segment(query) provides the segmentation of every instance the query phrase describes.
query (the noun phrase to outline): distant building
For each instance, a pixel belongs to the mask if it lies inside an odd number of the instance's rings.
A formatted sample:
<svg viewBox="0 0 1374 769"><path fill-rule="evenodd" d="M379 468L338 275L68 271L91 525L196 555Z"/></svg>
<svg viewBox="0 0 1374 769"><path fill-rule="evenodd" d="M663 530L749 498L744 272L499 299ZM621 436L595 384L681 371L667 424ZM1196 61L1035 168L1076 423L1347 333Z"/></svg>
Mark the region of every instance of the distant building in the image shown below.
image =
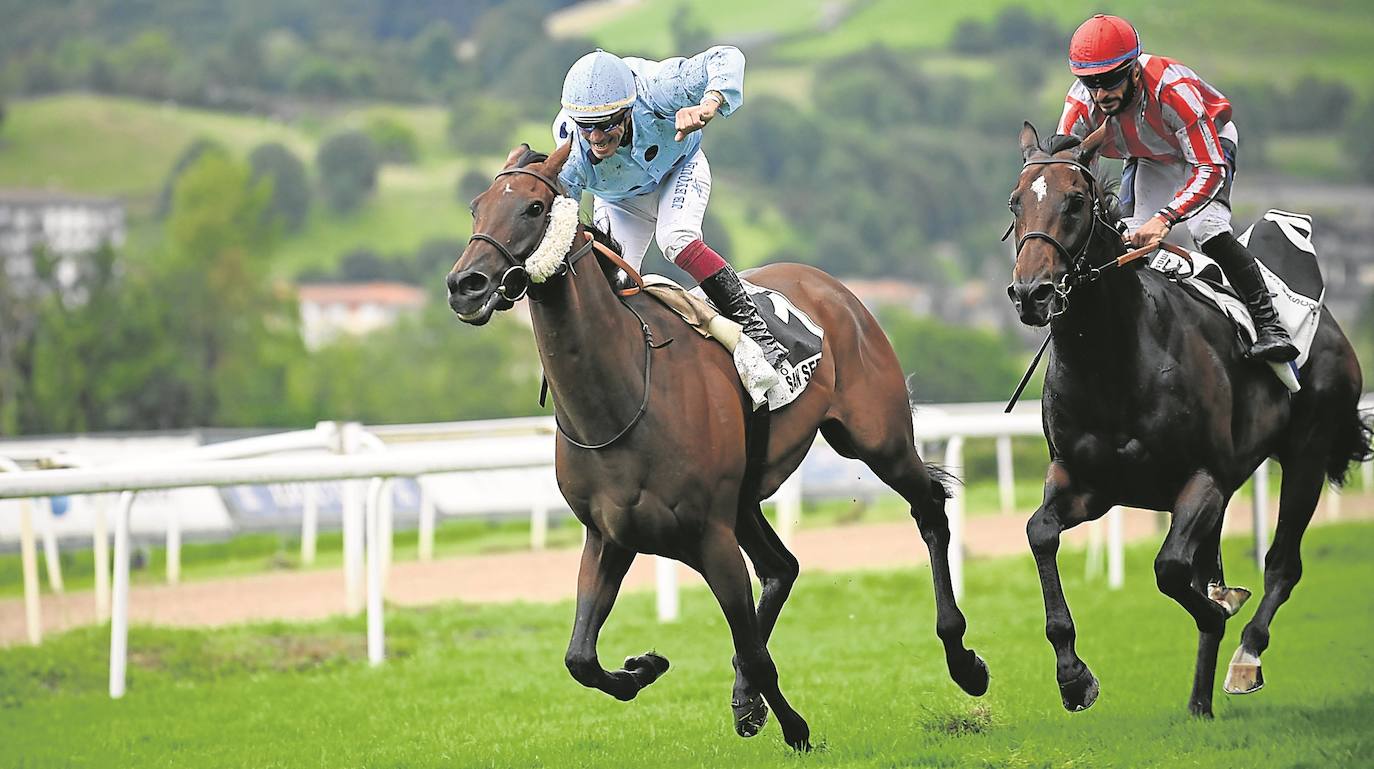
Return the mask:
<svg viewBox="0 0 1374 769"><path fill-rule="evenodd" d="M402 316L422 309L428 299L424 290L409 284L394 282L369 282L365 283L334 283L306 284L298 286L298 301L301 315L303 339L308 349L315 350L344 334L360 336L393 324Z"/></svg>
<svg viewBox="0 0 1374 769"><path fill-rule="evenodd" d="M57 274L63 285L70 287L77 279L79 258L106 245L121 247L126 239L125 207L116 199L75 195L42 190L0 189L0 260L8 277L18 282L34 277L32 255L41 248L59 259Z"/></svg>

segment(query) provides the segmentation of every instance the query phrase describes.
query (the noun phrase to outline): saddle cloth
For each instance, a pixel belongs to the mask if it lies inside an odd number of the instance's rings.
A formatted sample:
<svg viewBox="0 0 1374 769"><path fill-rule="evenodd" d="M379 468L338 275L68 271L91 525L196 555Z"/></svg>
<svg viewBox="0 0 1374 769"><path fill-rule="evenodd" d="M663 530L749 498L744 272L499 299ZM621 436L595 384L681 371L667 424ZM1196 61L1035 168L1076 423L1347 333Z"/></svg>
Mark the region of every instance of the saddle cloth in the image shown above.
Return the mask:
<svg viewBox="0 0 1374 769"><path fill-rule="evenodd" d="M766 388L759 384L763 371L768 365L760 347L743 333L740 325L720 314L698 288L688 291L671 279L661 275L645 274L643 278L646 292L663 303L703 336L716 339L731 352L738 373L756 408L765 402L775 411L796 399L809 383L821 358L823 329L779 292L742 281L743 286L774 336L788 352L788 357L778 370L786 385Z"/></svg>
<svg viewBox="0 0 1374 769"><path fill-rule="evenodd" d="M1298 372L1307 359L1319 324L1325 289L1316 261L1315 250L1311 242L1312 224L1309 216L1271 209L1237 239L1251 248L1264 278L1281 325L1288 331L1300 355L1291 363L1270 363L1278 377L1292 393L1299 391ZM1191 252L1193 263L1191 270L1185 259L1166 251L1161 251L1149 260L1149 267L1169 275L1195 296L1217 307L1235 323L1238 333L1248 346L1256 337L1254 324L1244 304L1236 295L1219 266L1203 253Z"/></svg>

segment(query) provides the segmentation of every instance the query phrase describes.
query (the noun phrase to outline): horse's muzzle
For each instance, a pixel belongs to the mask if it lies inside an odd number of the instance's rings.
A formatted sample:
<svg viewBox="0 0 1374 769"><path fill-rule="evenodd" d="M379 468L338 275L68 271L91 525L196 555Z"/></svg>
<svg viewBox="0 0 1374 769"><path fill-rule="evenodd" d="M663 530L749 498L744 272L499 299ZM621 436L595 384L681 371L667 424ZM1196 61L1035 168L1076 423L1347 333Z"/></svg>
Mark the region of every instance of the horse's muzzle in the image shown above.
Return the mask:
<svg viewBox="0 0 1374 769"><path fill-rule="evenodd" d="M1036 327L1045 326L1056 312L1055 306L1058 296L1052 281L1042 280L1038 282L1017 282L1007 286L1007 293L1023 324Z"/></svg>
<svg viewBox="0 0 1374 769"><path fill-rule="evenodd" d="M476 270L467 270L460 272L450 272L445 279L449 294L449 305L461 321L479 326L488 322L495 310L502 309L499 305L505 300L489 277Z"/></svg>

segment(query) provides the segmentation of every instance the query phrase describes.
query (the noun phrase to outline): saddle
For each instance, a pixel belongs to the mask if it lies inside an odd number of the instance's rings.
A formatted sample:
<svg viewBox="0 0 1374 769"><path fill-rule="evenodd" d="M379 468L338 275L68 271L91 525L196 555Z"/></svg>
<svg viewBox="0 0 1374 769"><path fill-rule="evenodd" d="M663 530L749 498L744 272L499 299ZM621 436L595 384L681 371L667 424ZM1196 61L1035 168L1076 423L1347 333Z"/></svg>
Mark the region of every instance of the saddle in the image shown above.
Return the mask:
<svg viewBox="0 0 1374 769"><path fill-rule="evenodd" d="M1293 362L1270 364L1276 375L1292 393L1300 390L1298 374L1307 359L1319 325L1325 290L1311 241L1312 225L1310 216L1271 209L1238 238L1254 255L1264 278L1281 325L1287 330L1300 354ZM1164 250L1149 259L1148 266L1175 280L1197 299L1217 308L1232 321L1238 335L1247 346L1255 340L1254 322L1217 263L1200 252L1191 252L1191 261Z"/></svg>
<svg viewBox="0 0 1374 769"><path fill-rule="evenodd" d="M763 371L768 365L760 347L742 333L740 325L719 313L698 287L689 291L668 277L654 274L642 275L644 291L669 308L702 336L717 340L731 353L738 373L756 408L767 402L770 409L775 411L793 401L809 383L821 358L823 329L781 293L741 280L742 284L773 335L789 352L779 371L788 386L766 389L759 384Z"/></svg>

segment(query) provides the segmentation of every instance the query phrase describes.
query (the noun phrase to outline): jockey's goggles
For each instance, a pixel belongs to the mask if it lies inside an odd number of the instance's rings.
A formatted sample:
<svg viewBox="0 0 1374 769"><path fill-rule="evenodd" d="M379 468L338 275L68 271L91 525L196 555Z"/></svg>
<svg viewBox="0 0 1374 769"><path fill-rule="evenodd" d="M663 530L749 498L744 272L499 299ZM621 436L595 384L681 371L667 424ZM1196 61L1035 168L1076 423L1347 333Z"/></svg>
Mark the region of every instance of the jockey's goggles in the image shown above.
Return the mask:
<svg viewBox="0 0 1374 769"><path fill-rule="evenodd" d="M628 110L626 110L599 121L593 122L574 121L581 132L589 134L599 130L603 132L608 132L623 124L628 114Z"/></svg>
<svg viewBox="0 0 1374 769"><path fill-rule="evenodd" d="M1134 64L1133 60L1116 69L1103 73L1079 76L1078 80L1089 90L1116 90L1129 76Z"/></svg>

